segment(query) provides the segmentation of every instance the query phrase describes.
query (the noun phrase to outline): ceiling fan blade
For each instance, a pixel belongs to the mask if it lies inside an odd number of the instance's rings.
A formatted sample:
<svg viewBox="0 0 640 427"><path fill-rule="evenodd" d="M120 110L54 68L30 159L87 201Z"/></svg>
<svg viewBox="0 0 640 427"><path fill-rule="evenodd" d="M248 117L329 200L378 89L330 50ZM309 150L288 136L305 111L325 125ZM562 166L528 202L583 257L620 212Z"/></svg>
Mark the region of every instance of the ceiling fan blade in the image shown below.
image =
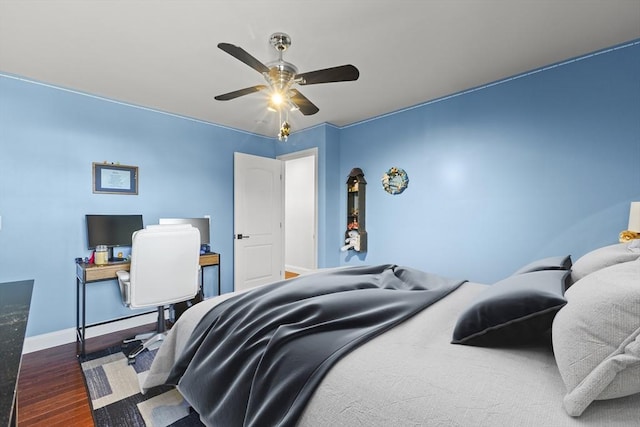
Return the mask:
<svg viewBox="0 0 640 427"><path fill-rule="evenodd" d="M227 43L220 43L216 46L222 50L231 55L252 68L261 73L269 73L269 68L247 52L243 49L237 46Z"/></svg>
<svg viewBox="0 0 640 427"><path fill-rule="evenodd" d="M291 94L290 99L293 104L297 107L303 115L312 115L318 112L319 108L297 90L295 89L291 89Z"/></svg>
<svg viewBox="0 0 640 427"><path fill-rule="evenodd" d="M238 97L246 95L266 89L268 87L265 85L257 85L254 86L238 90L224 94L216 96L213 98L220 101L224 101L234 99Z"/></svg>
<svg viewBox="0 0 640 427"><path fill-rule="evenodd" d="M353 81L358 79L359 75L359 70L351 64L303 73L294 76L296 80L300 80L299 84L303 85L347 81Z"/></svg>

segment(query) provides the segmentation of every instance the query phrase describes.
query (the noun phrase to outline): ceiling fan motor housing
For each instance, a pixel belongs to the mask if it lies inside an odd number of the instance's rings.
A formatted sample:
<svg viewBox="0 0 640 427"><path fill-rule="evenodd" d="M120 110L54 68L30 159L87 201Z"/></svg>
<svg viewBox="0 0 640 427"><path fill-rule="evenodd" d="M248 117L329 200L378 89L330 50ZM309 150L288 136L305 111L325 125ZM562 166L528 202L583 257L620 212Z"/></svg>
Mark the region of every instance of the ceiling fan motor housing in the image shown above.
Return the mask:
<svg viewBox="0 0 640 427"><path fill-rule="evenodd" d="M291 44L291 40L290 36L284 33L278 32L270 35L270 42L273 47L280 52L285 51Z"/></svg>
<svg viewBox="0 0 640 427"><path fill-rule="evenodd" d="M264 76L274 89L282 93L286 93L291 86L295 82L294 78L298 71L294 65L284 61L277 61L279 62L269 64L269 73Z"/></svg>

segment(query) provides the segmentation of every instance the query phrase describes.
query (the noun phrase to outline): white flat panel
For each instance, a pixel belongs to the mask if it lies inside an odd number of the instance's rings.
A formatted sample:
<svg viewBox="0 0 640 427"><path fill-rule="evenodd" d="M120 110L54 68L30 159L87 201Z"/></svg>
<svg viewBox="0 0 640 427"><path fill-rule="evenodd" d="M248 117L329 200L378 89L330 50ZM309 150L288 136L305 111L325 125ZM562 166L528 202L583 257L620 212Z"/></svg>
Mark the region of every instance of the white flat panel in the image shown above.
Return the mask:
<svg viewBox="0 0 640 427"><path fill-rule="evenodd" d="M239 153L234 154L234 290L245 289L275 281L283 278L284 260L282 224L283 220L282 183L281 179L282 161Z"/></svg>
<svg viewBox="0 0 640 427"><path fill-rule="evenodd" d="M254 282L257 280L271 279L272 273L272 259L273 245L260 245L256 246L245 247L245 257L254 261L246 266L245 280L248 282Z"/></svg>

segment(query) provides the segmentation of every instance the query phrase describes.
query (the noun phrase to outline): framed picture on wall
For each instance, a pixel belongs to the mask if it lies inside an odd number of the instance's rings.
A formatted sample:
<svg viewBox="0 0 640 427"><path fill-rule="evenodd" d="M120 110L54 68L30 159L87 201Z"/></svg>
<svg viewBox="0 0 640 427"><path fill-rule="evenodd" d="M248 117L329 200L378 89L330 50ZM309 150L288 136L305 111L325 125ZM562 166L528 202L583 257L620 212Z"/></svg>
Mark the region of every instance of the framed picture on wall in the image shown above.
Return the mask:
<svg viewBox="0 0 640 427"><path fill-rule="evenodd" d="M138 195L138 167L115 164L93 162L93 193L112 194L117 194Z"/></svg>

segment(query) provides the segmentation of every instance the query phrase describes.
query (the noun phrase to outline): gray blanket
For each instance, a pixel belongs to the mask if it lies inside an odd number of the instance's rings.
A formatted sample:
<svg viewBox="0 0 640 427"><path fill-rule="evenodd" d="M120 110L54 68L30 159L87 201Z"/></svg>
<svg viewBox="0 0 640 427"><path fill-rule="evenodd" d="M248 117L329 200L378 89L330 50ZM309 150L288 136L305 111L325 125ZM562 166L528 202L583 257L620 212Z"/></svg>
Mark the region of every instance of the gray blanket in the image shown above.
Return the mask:
<svg viewBox="0 0 640 427"><path fill-rule="evenodd" d="M193 332L191 341L173 367L167 383L178 384L180 391L208 425L239 426L291 426L295 424L316 387L332 365L351 350L407 319L453 291L465 281L448 279L409 268L389 265L332 270L277 283L236 296L216 306L206 314Z"/></svg>

